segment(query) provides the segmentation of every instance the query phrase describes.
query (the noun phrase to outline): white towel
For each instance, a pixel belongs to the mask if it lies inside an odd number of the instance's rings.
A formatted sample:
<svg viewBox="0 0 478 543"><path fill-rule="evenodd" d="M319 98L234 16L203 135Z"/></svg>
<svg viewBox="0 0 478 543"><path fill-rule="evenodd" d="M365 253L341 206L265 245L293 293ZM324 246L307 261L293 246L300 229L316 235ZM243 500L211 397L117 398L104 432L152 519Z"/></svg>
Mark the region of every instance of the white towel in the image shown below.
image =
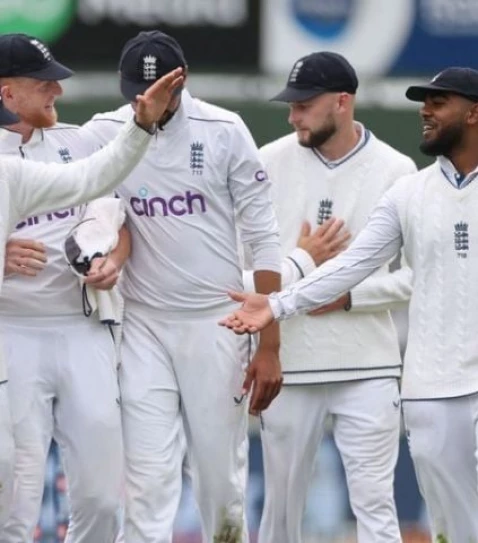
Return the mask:
<svg viewBox="0 0 478 543"><path fill-rule="evenodd" d="M89 285L84 285L84 278L94 257L106 256L116 247L119 238L118 232L125 220L125 212L124 205L120 199L109 197L96 199L88 204L83 217L70 233L65 242L65 254L71 268L79 277L83 295L83 306L85 315L89 316L97 311L99 321L105 324L116 325L120 324L122 320L123 302L117 286L109 290L99 290Z"/></svg>

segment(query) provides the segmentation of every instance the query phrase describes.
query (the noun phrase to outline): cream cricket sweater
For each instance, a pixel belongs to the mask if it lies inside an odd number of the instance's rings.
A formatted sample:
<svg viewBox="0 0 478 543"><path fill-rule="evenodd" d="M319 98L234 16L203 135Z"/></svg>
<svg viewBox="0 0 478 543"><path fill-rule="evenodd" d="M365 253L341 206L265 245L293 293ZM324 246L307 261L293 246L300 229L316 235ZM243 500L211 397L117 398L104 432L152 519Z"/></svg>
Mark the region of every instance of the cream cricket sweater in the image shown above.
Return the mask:
<svg viewBox="0 0 478 543"><path fill-rule="evenodd" d="M478 312L477 308L478 292L478 168L464 179L459 189L453 181L457 174L449 161L440 157L435 164L413 175L407 176L397 182L383 198L372 214L367 225L349 249L313 272L303 280L280 293L269 297L275 318L284 319L327 303L362 280L383 263L403 245L404 254L413 271L413 290L409 313L409 334L402 381L402 396L404 400L432 399L462 396L478 392Z"/></svg>
<svg viewBox="0 0 478 543"><path fill-rule="evenodd" d="M370 213L382 196L398 178L417 170L412 160L398 152L358 125L363 137L354 149L344 158L335 162L328 162L315 151L300 146L294 133L262 147L261 154L272 181L274 202L279 223L283 256L283 287L297 280L316 269L310 256L296 245L302 223L306 218L314 226L333 216L344 220L354 238L365 225ZM303 384L375 378L400 375L401 363L396 332L388 310L407 303L411 292L411 273L408 267L391 274L388 270L388 262L352 291L353 310L349 312L337 311L321 316L300 316L281 324L281 358L286 384Z"/></svg>

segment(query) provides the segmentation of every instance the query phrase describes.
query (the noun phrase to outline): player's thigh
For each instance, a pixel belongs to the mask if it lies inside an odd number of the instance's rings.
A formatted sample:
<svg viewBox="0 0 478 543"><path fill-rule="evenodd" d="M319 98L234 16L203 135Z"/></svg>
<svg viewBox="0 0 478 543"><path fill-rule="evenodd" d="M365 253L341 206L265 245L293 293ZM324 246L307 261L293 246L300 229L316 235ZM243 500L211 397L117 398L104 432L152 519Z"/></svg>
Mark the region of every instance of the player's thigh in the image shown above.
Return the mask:
<svg viewBox="0 0 478 543"><path fill-rule="evenodd" d="M471 397L421 401L403 401L404 422L406 427L411 456L417 471L428 472L439 472L453 474L453 478L461 479L463 484L477 488L476 479L476 460L475 455L476 447L475 424Z"/></svg>
<svg viewBox="0 0 478 543"><path fill-rule="evenodd" d="M267 410L262 413L262 424L261 435L264 453L272 457L282 457L286 463L292 458L301 464L308 457L312 466L312 464L325 428L325 423L328 412L327 397L325 390L325 385L314 384L310 385L288 385L283 387L280 393Z"/></svg>
<svg viewBox="0 0 478 543"><path fill-rule="evenodd" d="M228 419L233 420L242 412L247 400L240 396L247 366L252 355L252 343L249 336L237 336L228 330L218 326L216 317L208 317L177 323L173 355L173 363L181 393L181 399L188 414L194 418L194 411L200 410L203 415L211 416L217 423L227 425Z"/></svg>
<svg viewBox="0 0 478 543"><path fill-rule="evenodd" d="M55 380L55 346L57 338L57 332L33 326L29 327L2 323L4 348L6 359L8 364L10 405L12 421L14 425L23 424L29 426L33 435L43 430L37 416L46 409L45 404L49 404L48 397L52 395L52 385Z"/></svg>
<svg viewBox="0 0 478 543"><path fill-rule="evenodd" d="M1 483L0 488L0 528L7 519L12 500L14 469L14 447L12 425L10 414L9 400L8 395L8 384L3 382L0 386L0 479Z"/></svg>
<svg viewBox="0 0 478 543"><path fill-rule="evenodd" d="M367 473L369 477L389 476L393 472L398 456L400 425L400 400L397 380L393 378L388 378L336 384L331 401L331 409L334 416L334 437L344 463L349 481L361 473Z"/></svg>

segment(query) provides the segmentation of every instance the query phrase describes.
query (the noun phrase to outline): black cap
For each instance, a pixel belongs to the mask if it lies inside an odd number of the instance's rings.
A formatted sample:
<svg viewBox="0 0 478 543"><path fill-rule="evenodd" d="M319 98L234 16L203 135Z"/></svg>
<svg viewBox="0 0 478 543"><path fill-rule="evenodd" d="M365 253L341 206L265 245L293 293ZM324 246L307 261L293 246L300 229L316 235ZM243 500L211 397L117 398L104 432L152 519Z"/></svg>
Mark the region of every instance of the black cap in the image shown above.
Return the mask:
<svg viewBox="0 0 478 543"><path fill-rule="evenodd" d="M478 70L464 67L451 67L444 70L432 78L429 84L410 86L406 92L406 96L409 100L414 101L423 102L428 94L433 93L448 93L460 95L478 103Z"/></svg>
<svg viewBox="0 0 478 543"><path fill-rule="evenodd" d="M336 53L324 51L325 52L316 52L303 57L296 61L289 75L286 88L271 100L283 102L298 102L307 100L321 94L329 92L346 92L355 95L358 85L358 80L354 69L342 55Z"/></svg>
<svg viewBox="0 0 478 543"><path fill-rule="evenodd" d="M152 83L174 69L180 67L186 68L187 64L182 49L176 40L170 36L160 31L142 31L135 37L129 40L123 48L120 59L119 68L121 76L121 93L129 101L134 101L137 94L143 94Z"/></svg>
<svg viewBox="0 0 478 543"><path fill-rule="evenodd" d="M8 34L0 36L0 77L29 77L41 80L52 80L52 81L65 79L73 75L73 71L69 69L54 59L47 45L35 37L16 33L18 34Z"/></svg>
<svg viewBox="0 0 478 543"><path fill-rule="evenodd" d="M10 125L19 122L20 120L18 116L11 112L6 108L5 107L2 100L1 93L0 96L0 125Z"/></svg>

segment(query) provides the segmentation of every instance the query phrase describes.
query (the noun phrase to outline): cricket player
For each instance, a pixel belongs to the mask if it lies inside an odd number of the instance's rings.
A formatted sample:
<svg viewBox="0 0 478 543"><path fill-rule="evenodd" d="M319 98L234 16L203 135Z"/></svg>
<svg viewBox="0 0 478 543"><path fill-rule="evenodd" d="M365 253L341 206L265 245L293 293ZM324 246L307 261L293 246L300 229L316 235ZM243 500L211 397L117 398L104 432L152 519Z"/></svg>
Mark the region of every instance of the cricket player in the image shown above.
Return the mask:
<svg viewBox="0 0 478 543"><path fill-rule="evenodd" d="M478 540L478 488L477 481L478 349L475 326L477 317L475 301L478 297L478 255L475 241L478 237L478 154L478 70L453 66L439 73L426 85L409 87L405 95L411 100L424 103L420 111L423 124L423 139L420 148L427 155L437 157L435 163L417 173L403 177L384 195L364 228L350 248L282 292L267 296L232 293L233 299L244 302L244 306L221 322L239 333L256 331L276 319L284 319L324 305L338 298L372 274L403 247L406 259L413 271L413 288L409 312L410 326L401 387L404 415L412 458L430 519L433 541L459 543Z"/></svg>
<svg viewBox="0 0 478 543"><path fill-rule="evenodd" d="M328 418L332 418L332 431L344 465L352 510L357 520L358 542L400 543L401 539L393 494L394 471L398 453L400 425L400 405L398 383L401 371L401 360L396 332L388 310L406 305L411 291L411 272L408 266L390 274L388 261L373 274L319 314L309 314L284 323L281 328L281 358L285 386L278 398L264 414L261 434L265 468L265 503L259 535L260 543L301 543L303 513L315 458ZM344 223L354 238L365 225L370 213L385 192L402 176L417 171L413 161L378 139L365 127L354 120L355 95L359 84L355 71L343 55L320 51L301 58L292 67L285 89L272 99L289 105L289 122L295 131L261 148L261 154L273 187L273 198L280 228L283 263L282 286L290 284L309 274L330 257L340 251L350 235L341 227ZM318 225L315 232L307 235L303 230L304 223Z"/></svg>
<svg viewBox="0 0 478 543"><path fill-rule="evenodd" d="M179 68L164 76L137 98L136 116L124 125L115 141L89 158L68 165L37 163L9 157L0 157L0 234L0 288L3 281L6 241L11 231L25 217L71 206L75 206L108 193L132 170L145 151L155 132L156 121L164 112L173 92L183 81L182 70ZM0 356L0 528L3 526L11 508L13 485L13 439L7 391L7 371L3 356ZM2 106L0 101L0 125L15 123L19 118L10 116Z"/></svg>
<svg viewBox="0 0 478 543"><path fill-rule="evenodd" d="M4 348L8 363L10 402L16 449L15 466L15 493L10 516L1 538L4 543L32 540L42 501L46 460L53 435L61 450L68 486L70 519L66 541L113 541L118 531L118 511L122 478L123 456L115 350L110 330L95 316L85 318L85 299L77 277L71 272L63 253L64 241L81 218L80 206L22 219L9 237L6 249L5 278L0 303L0 322L4 335ZM59 80L69 78L74 73L54 59L45 43L23 34L0 35L0 83L6 105L20 116L20 122L0 129L0 154L16 156L28 160L68 163L92 154L95 148L82 140L76 126L57 123L55 99L63 93ZM126 229L121 229L118 247L105 258L95 260L102 263L101 274L94 274L86 280L97 288L111 288L117 280L121 267L129 252L129 238Z"/></svg>
<svg viewBox="0 0 478 543"><path fill-rule="evenodd" d="M281 387L281 371L278 357L279 341L277 324L264 331L254 355L248 338L237 338L216 326L217 318L230 304L226 292L233 284L242 289L242 263L238 256L237 227L252 256L257 290L265 293L280 288L280 251L277 224L270 197L270 185L250 133L236 114L192 98L185 87L173 97L164 116L159 121L160 135L143 161L117 192L126 204L133 249L119 285L126 302L120 380L126 468L125 543L164 543L172 541L172 526L181 491L180 431L184 424L196 497L202 521L204 541L248 541L244 504L247 472L247 412L249 391L251 413L258 414L267 408ZM82 130L106 144L134 114L135 96L176 65L187 67L180 45L171 37L158 31L142 32L125 44L120 58L121 92L129 103L115 111L95 116Z"/></svg>

